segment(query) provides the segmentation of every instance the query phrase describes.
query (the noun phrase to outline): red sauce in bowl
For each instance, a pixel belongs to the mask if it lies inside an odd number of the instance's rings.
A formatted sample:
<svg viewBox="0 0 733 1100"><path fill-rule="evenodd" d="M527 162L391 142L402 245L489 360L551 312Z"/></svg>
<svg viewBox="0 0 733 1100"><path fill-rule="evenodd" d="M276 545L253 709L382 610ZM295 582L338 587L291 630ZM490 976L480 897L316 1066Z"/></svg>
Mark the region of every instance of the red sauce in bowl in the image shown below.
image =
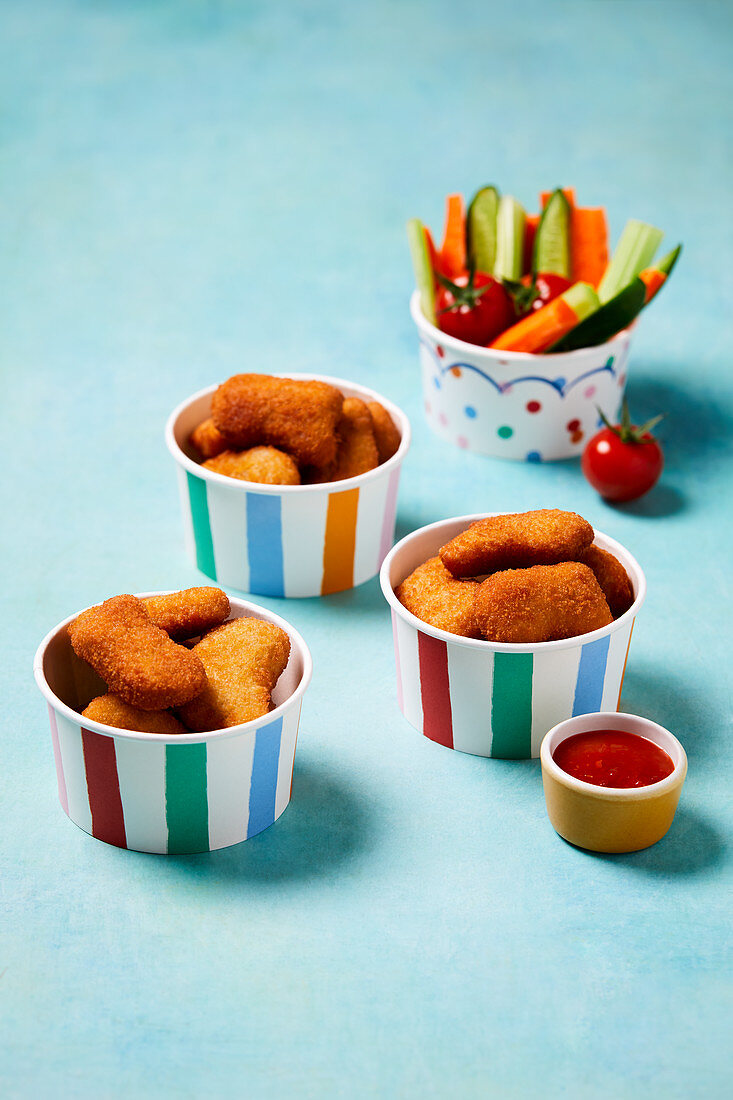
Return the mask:
<svg viewBox="0 0 733 1100"><path fill-rule="evenodd" d="M570 736L559 744L553 754L554 761L566 773L585 782L608 788L627 788L642 787L661 781L674 770L674 764L669 755L655 743L639 735L619 730L606 729L580 733Z"/></svg>

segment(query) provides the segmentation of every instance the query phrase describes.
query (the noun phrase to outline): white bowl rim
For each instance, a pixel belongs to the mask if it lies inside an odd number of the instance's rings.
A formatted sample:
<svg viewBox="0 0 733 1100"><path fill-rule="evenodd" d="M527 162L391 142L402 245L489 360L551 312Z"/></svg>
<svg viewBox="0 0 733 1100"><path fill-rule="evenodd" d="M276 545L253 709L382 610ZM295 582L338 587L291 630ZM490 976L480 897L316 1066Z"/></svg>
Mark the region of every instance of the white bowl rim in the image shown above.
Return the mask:
<svg viewBox="0 0 733 1100"><path fill-rule="evenodd" d="M635 321L625 329L617 333L605 343L577 349L567 352L545 353L532 353L490 348L472 344L443 332L430 322L423 314L420 303L420 291L414 290L410 299L410 310L412 318L418 328L423 328L438 343L459 352L465 352L492 360L505 360L509 363L536 362L540 361L555 362L562 360L585 357L588 353L610 348L614 345L630 338Z"/></svg>
<svg viewBox="0 0 733 1100"><path fill-rule="evenodd" d="M215 383L189 396L175 408L168 418L165 428L165 438L168 449L175 461L185 469L203 480L225 485L235 492L275 495L309 492L332 492L335 485L341 491L360 486L385 475L401 464L409 448L411 440L411 429L409 420L404 412L395 404L375 391L360 384L331 376L298 372L281 372L270 376L299 380L322 381L340 388L344 386L356 392L362 399L376 401L382 405L397 422L401 435L400 446L393 456L373 469L359 475L342 480L305 485L271 485L232 478L206 468L188 457L177 443L174 430L179 417L195 402L216 391L221 383Z"/></svg>
<svg viewBox="0 0 733 1100"><path fill-rule="evenodd" d="M389 571L393 560L399 550L419 535L447 526L465 522L466 527L476 521L498 515L521 514L506 512L486 512L478 514L447 518L419 528L405 536L391 548L380 569L380 583L384 597L392 609L414 628L437 639L456 645L478 650L511 653L543 652L577 647L612 634L635 617L644 600L646 593L646 579L637 561L623 545L594 528L594 538L599 536L612 554L621 551L624 559L629 563L638 583L638 588L634 601L629 609L611 623L588 633L565 639L531 643L504 643L468 638L448 632L424 622L407 610L397 598L389 580Z"/></svg>
<svg viewBox="0 0 733 1100"><path fill-rule="evenodd" d="M43 670L43 662L48 645L86 608L76 612L57 624L42 640L35 654L33 668L37 686L48 703L73 723L91 731L129 740L154 742L160 744L193 744L239 736L269 724L283 714L302 698L312 678L313 664L309 649L299 632L280 616L266 608L249 601L242 600L227 593L231 605L235 605L238 610L259 612L258 616L278 626L286 632L295 646L303 663L303 672L299 683L291 695L275 708L259 718L246 723L218 730L180 734L159 734L126 730L83 718L81 714L63 702L50 688ZM136 594L140 599L152 596L167 595L180 590L170 589Z"/></svg>
<svg viewBox="0 0 733 1100"><path fill-rule="evenodd" d="M663 726L649 719L628 712L606 711L574 716L557 724L545 734L540 747L541 767L568 788L587 795L592 795L603 801L638 801L663 795L684 779L687 771L687 757L683 746L676 736ZM625 788L605 787L580 780L563 770L555 761L552 752L563 741L577 733L593 731L593 726L597 729L608 728L622 730L645 737L645 733L656 732L664 744L658 745L672 757L671 749L680 755L670 774L658 782L639 787Z"/></svg>

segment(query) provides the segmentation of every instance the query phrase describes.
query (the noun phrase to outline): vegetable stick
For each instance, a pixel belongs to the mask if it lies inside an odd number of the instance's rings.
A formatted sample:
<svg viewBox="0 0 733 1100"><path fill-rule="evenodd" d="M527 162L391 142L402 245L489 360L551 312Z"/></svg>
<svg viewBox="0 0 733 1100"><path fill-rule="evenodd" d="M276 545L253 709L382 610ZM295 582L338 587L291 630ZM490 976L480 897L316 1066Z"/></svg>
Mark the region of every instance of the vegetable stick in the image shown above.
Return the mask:
<svg viewBox="0 0 733 1100"><path fill-rule="evenodd" d="M531 273L535 237L540 218L540 214L527 214L525 221L525 233L523 251L522 274Z"/></svg>
<svg viewBox="0 0 733 1100"><path fill-rule="evenodd" d="M556 342L598 307L598 298L595 289L584 283L576 283L568 290L538 310L529 314L494 340L489 347L499 350L534 353L541 352Z"/></svg>
<svg viewBox="0 0 733 1100"><path fill-rule="evenodd" d="M571 275L574 280L586 282L597 288L606 269L608 262L608 236L605 210L601 208L581 208L575 207L572 212L570 225L571 263Z"/></svg>
<svg viewBox="0 0 733 1100"><path fill-rule="evenodd" d="M639 278L644 284L646 288L646 292L644 302L645 305L655 296L668 277L664 272L656 268L648 268L639 273Z"/></svg>
<svg viewBox="0 0 733 1100"><path fill-rule="evenodd" d="M575 188L563 188L562 191L571 207L575 206ZM540 192L540 204L542 210L545 206L554 192L554 190Z"/></svg>
<svg viewBox="0 0 733 1100"><path fill-rule="evenodd" d="M421 308L424 315L429 322L436 325L435 300L435 284L434 273L431 262L425 228L422 222L416 218L411 218L407 224L408 241L414 270L416 285L420 295Z"/></svg>
<svg viewBox="0 0 733 1100"><path fill-rule="evenodd" d="M443 273L440 264L440 259L438 251L434 242L430 228L424 225L425 239L432 268L434 273L437 272Z"/></svg>
<svg viewBox="0 0 733 1100"><path fill-rule="evenodd" d="M452 280L466 271L466 249L464 203L461 194L452 194L446 197L446 217L444 235L440 253L440 260L441 268L446 277Z"/></svg>

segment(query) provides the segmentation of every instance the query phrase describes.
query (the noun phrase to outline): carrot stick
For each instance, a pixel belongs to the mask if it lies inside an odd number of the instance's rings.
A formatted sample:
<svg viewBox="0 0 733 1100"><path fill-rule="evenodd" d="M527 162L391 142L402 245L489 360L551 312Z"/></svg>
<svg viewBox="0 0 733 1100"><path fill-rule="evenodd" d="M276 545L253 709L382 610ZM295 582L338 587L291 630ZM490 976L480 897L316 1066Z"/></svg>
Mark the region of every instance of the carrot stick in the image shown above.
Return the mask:
<svg viewBox="0 0 733 1100"><path fill-rule="evenodd" d="M571 288L536 311L530 313L517 323L499 335L489 346L498 350L532 353L539 353L552 345L598 307L598 298L595 290L586 284L576 283Z"/></svg>
<svg viewBox="0 0 733 1100"><path fill-rule="evenodd" d="M440 257L434 242L430 228L425 225L424 230L425 238L433 272L437 271L444 275L440 262Z"/></svg>
<svg viewBox="0 0 733 1100"><path fill-rule="evenodd" d="M597 288L606 269L608 262L608 233L604 208L576 208L572 209L570 231L571 271L573 280L587 282Z"/></svg>
<svg viewBox="0 0 733 1100"><path fill-rule="evenodd" d="M575 206L575 192L574 188L562 188L563 192L571 208ZM554 192L555 191L542 191L540 194L540 203L541 209L544 209L549 199Z"/></svg>
<svg viewBox="0 0 733 1100"><path fill-rule="evenodd" d="M531 272L534 241L540 218L540 214L527 214L525 221L525 234L523 248L523 261L522 268L523 274Z"/></svg>
<svg viewBox="0 0 733 1100"><path fill-rule="evenodd" d="M648 268L639 273L639 277L645 285L646 289L644 304L646 304L652 299L662 286L668 277L666 273L656 268Z"/></svg>
<svg viewBox="0 0 733 1100"><path fill-rule="evenodd" d="M440 268L447 278L453 279L465 272L466 268L466 243L464 205L462 196L458 194L447 195L446 206L446 220L443 241L440 252Z"/></svg>

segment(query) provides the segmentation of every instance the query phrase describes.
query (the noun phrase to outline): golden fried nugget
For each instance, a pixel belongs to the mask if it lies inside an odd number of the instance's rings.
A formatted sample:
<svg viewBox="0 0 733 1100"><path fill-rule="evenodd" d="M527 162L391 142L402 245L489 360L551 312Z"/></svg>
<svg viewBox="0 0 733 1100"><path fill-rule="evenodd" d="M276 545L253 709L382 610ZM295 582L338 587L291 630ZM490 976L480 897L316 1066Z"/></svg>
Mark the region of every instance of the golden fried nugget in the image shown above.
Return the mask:
<svg viewBox="0 0 733 1100"><path fill-rule="evenodd" d="M241 452L227 450L203 463L204 467L226 476L240 480L265 484L300 485L300 475L297 465L289 455L271 446L258 446Z"/></svg>
<svg viewBox="0 0 733 1100"><path fill-rule="evenodd" d="M550 641L584 634L609 624L613 619L602 591L591 569L582 563L565 562L560 564L535 566L525 569L513 569L495 573L478 585L475 594L473 612L474 623L481 636L491 641L517 643Z"/></svg>
<svg viewBox="0 0 733 1100"><path fill-rule="evenodd" d="M298 465L313 465L321 470L335 460L338 440L336 426L342 410L343 397L339 390L327 383L311 380L297 380L257 374L240 374L232 377L219 386L212 399L212 416L216 426L226 438L230 448L234 449L266 444L283 449L293 456Z"/></svg>
<svg viewBox="0 0 733 1100"><path fill-rule="evenodd" d="M202 691L206 683L206 677L202 663L195 653L173 642L164 631L154 624L142 602L134 596L125 594L111 598L83 612L69 625L68 632L72 646L77 655L91 665L107 684L112 692L128 703L144 710L157 711L187 702Z"/></svg>
<svg viewBox="0 0 733 1100"><path fill-rule="evenodd" d="M591 568L603 591L613 617L617 618L625 612L632 604L634 600L634 594L632 584L624 567L615 556L594 544L585 552L582 561Z"/></svg>
<svg viewBox="0 0 733 1100"><path fill-rule="evenodd" d="M445 568L437 555L416 568L394 591L398 599L416 617L437 628L465 637L478 637L473 619L473 603L478 584L472 580L457 580Z"/></svg>
<svg viewBox="0 0 733 1100"><path fill-rule="evenodd" d="M344 398L342 412L337 428L340 439L337 455L335 473L331 480L341 480L356 476L379 466L379 456L370 413L366 404L357 397Z"/></svg>
<svg viewBox="0 0 733 1100"><path fill-rule="evenodd" d="M117 728L135 731L159 734L184 734L188 732L185 726L169 711L157 711L143 710L127 703L117 695L110 693L93 699L82 712L82 717Z"/></svg>
<svg viewBox="0 0 733 1100"><path fill-rule="evenodd" d="M379 457L379 464L383 463L393 456L399 448L401 441L401 435L392 418L385 408L377 402L371 401L367 406L370 414Z"/></svg>
<svg viewBox="0 0 733 1100"><path fill-rule="evenodd" d="M441 548L439 554L445 566L456 577L473 577L508 569L579 560L592 542L594 535L592 526L575 513L553 509L501 515L477 521Z"/></svg>
<svg viewBox="0 0 733 1100"><path fill-rule="evenodd" d="M196 427L190 437L190 442L205 459L212 458L227 449L227 443L210 417Z"/></svg>
<svg viewBox="0 0 733 1100"><path fill-rule="evenodd" d="M183 722L191 731L202 732L229 727L258 718L272 709L271 692L287 664L290 651L290 640L287 634L275 624L252 618L239 618L226 623L207 634L191 651L200 658L206 671L207 685L203 693L178 711Z"/></svg>
<svg viewBox="0 0 733 1100"><path fill-rule="evenodd" d="M229 599L221 589L214 587L195 587L168 594L144 598L142 602L155 625L166 632L173 640L180 641L199 636L228 619L230 611Z"/></svg>

